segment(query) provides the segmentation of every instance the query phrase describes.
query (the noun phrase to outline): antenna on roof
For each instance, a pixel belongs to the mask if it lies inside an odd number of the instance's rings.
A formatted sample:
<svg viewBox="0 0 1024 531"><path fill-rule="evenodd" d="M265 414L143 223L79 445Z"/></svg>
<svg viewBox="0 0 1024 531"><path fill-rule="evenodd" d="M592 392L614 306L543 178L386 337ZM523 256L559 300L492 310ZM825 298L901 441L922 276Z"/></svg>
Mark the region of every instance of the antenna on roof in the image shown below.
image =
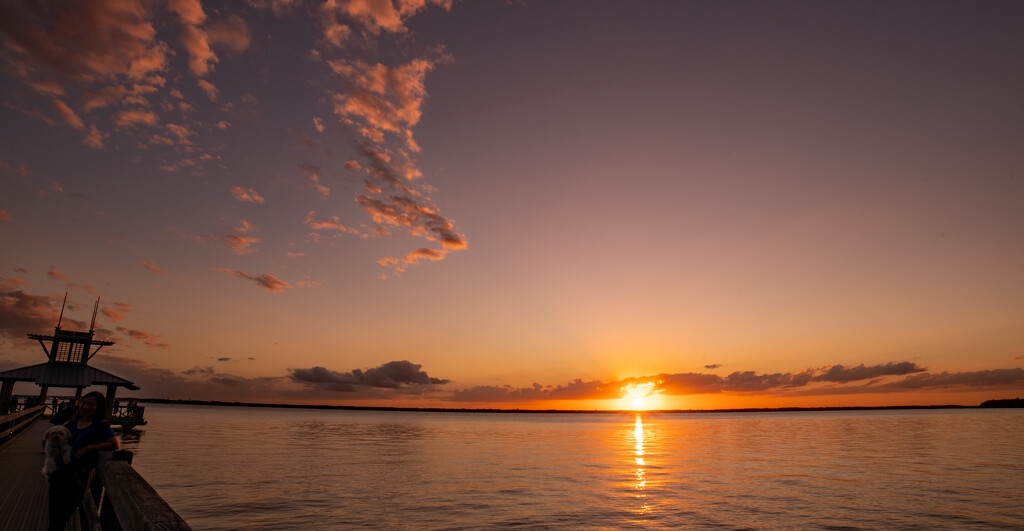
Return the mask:
<svg viewBox="0 0 1024 531"><path fill-rule="evenodd" d="M66 291L64 298L60 314L57 325L58 330L59 330L62 319L64 308L66 304L67 295Z"/></svg>
<svg viewBox="0 0 1024 531"><path fill-rule="evenodd" d="M98 309L98 306L100 301L100 297L98 297L96 302L94 306L94 310L92 316L92 318L89 330L90 333L94 331L96 318Z"/></svg>

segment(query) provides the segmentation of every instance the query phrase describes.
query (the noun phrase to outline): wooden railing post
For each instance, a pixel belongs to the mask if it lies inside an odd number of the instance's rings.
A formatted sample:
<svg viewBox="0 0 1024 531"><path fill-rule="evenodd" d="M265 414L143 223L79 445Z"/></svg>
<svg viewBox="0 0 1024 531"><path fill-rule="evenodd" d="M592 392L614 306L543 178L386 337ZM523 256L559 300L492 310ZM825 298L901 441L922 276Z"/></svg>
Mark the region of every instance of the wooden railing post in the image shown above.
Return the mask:
<svg viewBox="0 0 1024 531"><path fill-rule="evenodd" d="M0 416L0 449L18 434L26 429L43 415L44 406L40 405L14 413Z"/></svg>
<svg viewBox="0 0 1024 531"><path fill-rule="evenodd" d="M99 521L103 523L103 528L148 531L191 531L190 527L131 466L131 452L100 452L96 471L96 475L103 489L102 508Z"/></svg>

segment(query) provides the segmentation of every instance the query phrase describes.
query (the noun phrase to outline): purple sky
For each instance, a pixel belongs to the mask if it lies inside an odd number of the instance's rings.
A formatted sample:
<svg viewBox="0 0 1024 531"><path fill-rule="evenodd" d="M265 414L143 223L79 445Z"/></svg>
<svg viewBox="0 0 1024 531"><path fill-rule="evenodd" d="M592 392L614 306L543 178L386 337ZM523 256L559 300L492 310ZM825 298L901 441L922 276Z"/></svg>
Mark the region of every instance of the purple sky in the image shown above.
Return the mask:
<svg viewBox="0 0 1024 531"><path fill-rule="evenodd" d="M1024 6L1018 2L433 2L373 0L197 2L198 0L5 3L0 8L0 246L0 369L40 362L42 355L23 335L48 331L68 289L72 319L85 322L95 296L102 296L101 329L118 343L96 365L137 380L145 396L469 406L511 402L614 408L628 383L654 382L661 407L711 407L753 404L971 403L1024 391L1024 87ZM824 377L861 367L855 380Z"/></svg>

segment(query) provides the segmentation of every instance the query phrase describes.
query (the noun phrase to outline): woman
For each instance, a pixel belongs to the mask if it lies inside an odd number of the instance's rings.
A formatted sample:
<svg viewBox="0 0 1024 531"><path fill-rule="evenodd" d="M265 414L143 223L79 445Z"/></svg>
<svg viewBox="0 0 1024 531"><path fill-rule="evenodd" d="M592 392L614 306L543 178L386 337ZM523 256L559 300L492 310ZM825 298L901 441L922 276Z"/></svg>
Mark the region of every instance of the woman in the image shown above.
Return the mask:
<svg viewBox="0 0 1024 531"><path fill-rule="evenodd" d="M69 442L73 448L71 462L67 464L58 459L58 469L49 476L49 531L63 531L68 520L82 501L89 473L96 463L98 452L108 450L118 450L119 443L112 430L105 420L105 398L100 392L90 392L81 399L78 409L78 416L63 424L72 433Z"/></svg>

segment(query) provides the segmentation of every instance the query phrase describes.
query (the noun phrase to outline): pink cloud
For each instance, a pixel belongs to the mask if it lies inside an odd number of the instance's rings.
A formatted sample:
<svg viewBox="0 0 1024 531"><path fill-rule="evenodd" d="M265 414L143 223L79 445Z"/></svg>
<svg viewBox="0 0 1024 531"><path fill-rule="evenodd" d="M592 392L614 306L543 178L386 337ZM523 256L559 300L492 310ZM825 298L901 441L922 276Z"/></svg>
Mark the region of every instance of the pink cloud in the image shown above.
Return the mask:
<svg viewBox="0 0 1024 531"><path fill-rule="evenodd" d="M104 87L98 91L86 91L84 98L83 111L87 113L96 109L106 107L120 102L129 94L129 90L123 86L115 85Z"/></svg>
<svg viewBox="0 0 1024 531"><path fill-rule="evenodd" d="M368 32L375 34L382 30L394 33L402 33L407 31L403 23L407 19L418 12L426 8L428 4L438 5L447 10L451 7L451 0L400 0L396 2L389 0L328 0L322 7L322 16L326 18L335 15L352 19L363 25ZM325 26L325 31L331 29Z"/></svg>
<svg viewBox="0 0 1024 531"><path fill-rule="evenodd" d="M405 271L407 266L414 265L423 260L432 261L438 261L444 259L448 251L446 250L441 250L425 248L420 248L409 253L401 259L393 257L386 257L378 260L378 263L383 266L392 268L397 274Z"/></svg>
<svg viewBox="0 0 1024 531"><path fill-rule="evenodd" d="M89 132L83 140L83 144L94 149L102 149L104 146L104 141L110 136L100 131L94 126L90 126Z"/></svg>
<svg viewBox="0 0 1024 531"><path fill-rule="evenodd" d="M403 227L409 230L413 235L422 236L430 240L440 242L445 249L465 249L467 245L464 235L454 232L453 223L442 215L435 207L418 198L398 195L393 195L380 199L367 195L357 195L356 202L370 214L374 222Z"/></svg>
<svg viewBox="0 0 1024 531"><path fill-rule="evenodd" d="M107 307L102 307L101 311L104 316L114 321L124 320L124 315L121 313L111 308Z"/></svg>
<svg viewBox="0 0 1024 531"><path fill-rule="evenodd" d="M304 223L314 230L319 230L328 229L340 231L345 233L361 235L364 234L359 229L342 224L338 216L314 218L316 211L310 211L304 221Z"/></svg>
<svg viewBox="0 0 1024 531"><path fill-rule="evenodd" d="M230 230L240 233L246 233L251 232L254 228L252 224L246 220L242 219L239 221L239 225L235 227L231 227Z"/></svg>
<svg viewBox="0 0 1024 531"><path fill-rule="evenodd" d="M144 125L151 126L159 122L157 115L150 111L142 109L126 109L115 113L113 118L115 123L119 127L133 127L139 125Z"/></svg>
<svg viewBox="0 0 1024 531"><path fill-rule="evenodd" d="M218 62L218 58L211 48L205 32L197 26L185 25L181 31L181 39L184 46L189 55L189 67L193 74L197 76L204 76L210 72L213 68L212 64ZM216 99L211 95L211 100Z"/></svg>
<svg viewBox="0 0 1024 531"><path fill-rule="evenodd" d="M15 70L27 78L49 71L71 79L88 82L112 79L120 75L138 79L149 73L163 68L166 51L155 42L156 30L148 20L145 4L139 0L93 0L88 2L20 2L4 3L0 11L0 31L7 37L5 47L11 52L10 59L20 67Z"/></svg>
<svg viewBox="0 0 1024 531"><path fill-rule="evenodd" d="M419 122L426 95L425 76L440 61L448 61L447 57L439 56L435 59L418 58L395 67L346 59L326 61L334 72L344 77L348 87L345 92L333 95L334 111L344 123L353 127L363 140L356 142L357 151L364 164L354 160L345 162L346 170L365 173L363 187L366 193L356 194L355 200L367 213L376 225L373 231L379 234L391 233L390 228L399 228L411 235L439 243L442 249L431 254L414 251L400 259L392 257L382 258L379 263L398 272L424 260L440 260L451 250L466 249L466 237L455 230L454 223L440 212L427 195L434 190L425 184L414 185L422 176L410 154L418 152L419 147L413 138L413 127ZM413 12L424 6L422 2L408 8Z"/></svg>
<svg viewBox="0 0 1024 531"><path fill-rule="evenodd" d="M55 81L47 79L48 80L31 80L26 82L30 87L38 93L44 95L58 97L62 97L67 95L66 91Z"/></svg>
<svg viewBox="0 0 1024 531"><path fill-rule="evenodd" d="M168 0L167 9L177 15L182 24L181 33L181 41L189 56L188 64L191 72L197 76L205 76L212 68L212 63L216 63L218 59L211 49L207 34L199 26L205 21L206 17L199 0Z"/></svg>
<svg viewBox="0 0 1024 531"><path fill-rule="evenodd" d="M217 268L210 268L213 270L229 274L238 278L254 282L264 288L265 292L272 293L282 292L292 286L268 273L260 275L252 275L243 271Z"/></svg>
<svg viewBox="0 0 1024 531"><path fill-rule="evenodd" d="M334 96L334 113L340 115L345 122L356 126L366 139L379 144L385 133L397 134L412 151L419 151L412 139L411 128L417 124L421 116L421 108L426 96L424 81L426 74L436 66L433 60L415 59L393 69L379 63L370 64L359 61L338 60L330 63L334 71L345 77L351 84L348 91Z"/></svg>
<svg viewBox="0 0 1024 531"><path fill-rule="evenodd" d="M308 181L302 184L303 187L312 189L323 197L328 197L330 194L330 188L322 184L319 174L315 173L309 173Z"/></svg>
<svg viewBox="0 0 1024 531"><path fill-rule="evenodd" d="M163 336L158 334L153 334L140 330L118 326L116 330L132 340L141 341L147 346L165 349L171 346L162 341Z"/></svg>
<svg viewBox="0 0 1024 531"><path fill-rule="evenodd" d="M215 101L219 98L220 93L216 87L211 83L205 80L201 79L197 81L198 86L203 90L211 101Z"/></svg>
<svg viewBox="0 0 1024 531"><path fill-rule="evenodd" d="M159 268L153 261L143 261L139 264L146 269L156 274L169 275L168 270Z"/></svg>
<svg viewBox="0 0 1024 531"><path fill-rule="evenodd" d="M71 279L66 275L54 268L52 268L46 273L50 278L55 280L70 281Z"/></svg>
<svg viewBox="0 0 1024 531"><path fill-rule="evenodd" d="M172 123L169 123L165 126L172 137L177 139L177 144L188 145L192 144L188 137L195 135L195 132L184 126L177 125Z"/></svg>
<svg viewBox="0 0 1024 531"><path fill-rule="evenodd" d="M9 221L13 220L13 217L4 209L0 209L0 221Z"/></svg>
<svg viewBox="0 0 1024 531"><path fill-rule="evenodd" d="M39 295L16 289L25 282L21 279L9 279L0 277L0 336L19 343L28 343L25 334L31 332L42 332L56 325L61 297Z"/></svg>
<svg viewBox="0 0 1024 531"><path fill-rule="evenodd" d="M255 245L259 243L261 239L256 237L240 236L232 234L224 235L224 242L235 254L240 255L248 254L256 251Z"/></svg>
<svg viewBox="0 0 1024 531"><path fill-rule="evenodd" d="M74 128L80 130L85 128L84 124L79 116L69 107L61 101L56 99L51 100L51 105L64 121Z"/></svg>
<svg viewBox="0 0 1024 531"><path fill-rule="evenodd" d="M249 27L241 17L235 14L229 14L226 18L212 22L207 29L207 37L211 45L227 50L235 54L241 53L248 49L251 43L251 33Z"/></svg>
<svg viewBox="0 0 1024 531"><path fill-rule="evenodd" d="M231 191L234 197L239 201L248 202L259 204L264 204L265 200L261 195L251 188L236 185L231 187Z"/></svg>
<svg viewBox="0 0 1024 531"><path fill-rule="evenodd" d="M199 25L203 23L206 17L199 0L167 0L166 4L168 10L178 15L182 23L188 25Z"/></svg>

